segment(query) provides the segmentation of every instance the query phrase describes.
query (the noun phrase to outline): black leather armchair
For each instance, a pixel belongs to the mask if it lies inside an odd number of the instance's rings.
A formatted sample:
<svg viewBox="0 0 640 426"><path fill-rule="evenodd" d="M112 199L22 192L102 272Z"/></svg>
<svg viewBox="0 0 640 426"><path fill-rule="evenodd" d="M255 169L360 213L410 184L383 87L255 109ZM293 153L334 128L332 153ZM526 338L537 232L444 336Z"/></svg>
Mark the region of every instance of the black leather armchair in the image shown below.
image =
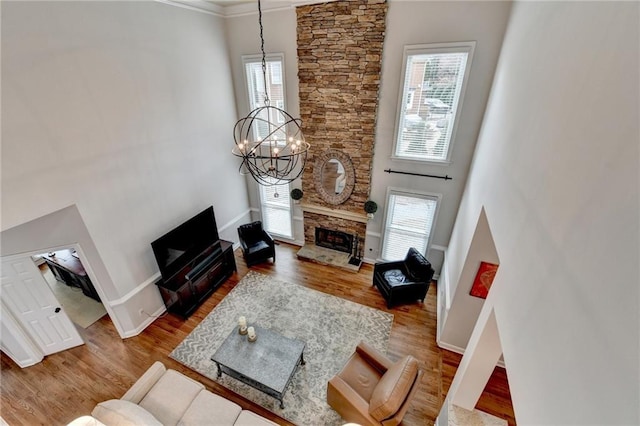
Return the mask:
<svg viewBox="0 0 640 426"><path fill-rule="evenodd" d="M272 257L275 264L275 244L273 238L263 229L261 221L256 221L251 223L242 225L238 229L238 235L243 255L248 267L265 261Z"/></svg>
<svg viewBox="0 0 640 426"><path fill-rule="evenodd" d="M417 300L424 301L432 279L434 271L429 261L414 248L410 248L404 260L400 261L386 262L376 263L374 267L373 285L377 287L387 302L387 307L390 308L394 305L404 303L410 303Z"/></svg>

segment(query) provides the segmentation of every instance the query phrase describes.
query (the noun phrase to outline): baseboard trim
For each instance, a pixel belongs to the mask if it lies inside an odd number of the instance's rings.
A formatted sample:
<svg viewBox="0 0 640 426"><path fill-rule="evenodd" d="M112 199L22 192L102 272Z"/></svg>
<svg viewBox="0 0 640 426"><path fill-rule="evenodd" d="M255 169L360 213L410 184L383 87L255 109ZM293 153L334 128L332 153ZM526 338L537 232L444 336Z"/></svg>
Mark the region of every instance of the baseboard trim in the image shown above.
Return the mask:
<svg viewBox="0 0 640 426"><path fill-rule="evenodd" d="M161 315L166 312L166 308L164 305L157 310L157 311L152 314L137 327L134 330L126 331L122 337L125 338L133 337L138 335L151 324Z"/></svg>
<svg viewBox="0 0 640 426"><path fill-rule="evenodd" d="M248 209L238 215L230 221L229 221L223 226L218 229L218 233L221 233L225 231L230 227L233 226L239 221L246 216L251 214L251 213L253 209Z"/></svg>
<svg viewBox="0 0 640 426"><path fill-rule="evenodd" d="M454 345L449 344L438 339L437 338L436 344L437 342L438 347L461 355L464 355L465 351L465 349ZM506 367L503 360L499 360L496 365L500 367L506 369Z"/></svg>

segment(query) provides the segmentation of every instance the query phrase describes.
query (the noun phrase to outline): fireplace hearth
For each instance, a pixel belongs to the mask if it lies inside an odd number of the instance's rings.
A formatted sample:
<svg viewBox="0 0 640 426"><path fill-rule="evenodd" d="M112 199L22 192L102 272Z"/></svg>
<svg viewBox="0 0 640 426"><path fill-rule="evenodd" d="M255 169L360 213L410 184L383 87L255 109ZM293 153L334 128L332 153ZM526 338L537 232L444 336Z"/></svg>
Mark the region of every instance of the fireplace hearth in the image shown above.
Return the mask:
<svg viewBox="0 0 640 426"><path fill-rule="evenodd" d="M345 232L318 227L315 228L315 244L318 246L350 254L353 252L354 236Z"/></svg>

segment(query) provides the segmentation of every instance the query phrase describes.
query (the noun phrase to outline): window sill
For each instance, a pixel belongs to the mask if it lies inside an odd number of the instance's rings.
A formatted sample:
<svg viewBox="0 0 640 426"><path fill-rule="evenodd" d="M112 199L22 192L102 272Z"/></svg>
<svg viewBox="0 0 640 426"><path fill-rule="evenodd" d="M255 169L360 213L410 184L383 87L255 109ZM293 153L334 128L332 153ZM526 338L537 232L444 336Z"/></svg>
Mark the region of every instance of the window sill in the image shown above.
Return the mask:
<svg viewBox="0 0 640 426"><path fill-rule="evenodd" d="M406 157L392 156L389 158L393 161L399 161L411 163L418 163L439 166L450 166L453 162L450 160L441 160L423 159Z"/></svg>

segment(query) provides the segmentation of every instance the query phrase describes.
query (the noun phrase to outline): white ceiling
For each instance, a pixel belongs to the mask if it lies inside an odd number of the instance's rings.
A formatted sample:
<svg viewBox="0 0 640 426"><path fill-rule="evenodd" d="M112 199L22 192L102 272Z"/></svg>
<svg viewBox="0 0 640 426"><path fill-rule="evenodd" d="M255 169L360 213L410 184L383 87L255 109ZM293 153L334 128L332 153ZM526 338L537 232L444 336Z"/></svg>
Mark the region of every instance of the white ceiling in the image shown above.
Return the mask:
<svg viewBox="0 0 640 426"><path fill-rule="evenodd" d="M197 10L225 17L244 15L257 13L258 9L257 6L258 0L155 0L157 1L175 6L188 8L193 10ZM317 3L324 3L332 0L263 0L261 4L263 11L289 9L301 5Z"/></svg>

